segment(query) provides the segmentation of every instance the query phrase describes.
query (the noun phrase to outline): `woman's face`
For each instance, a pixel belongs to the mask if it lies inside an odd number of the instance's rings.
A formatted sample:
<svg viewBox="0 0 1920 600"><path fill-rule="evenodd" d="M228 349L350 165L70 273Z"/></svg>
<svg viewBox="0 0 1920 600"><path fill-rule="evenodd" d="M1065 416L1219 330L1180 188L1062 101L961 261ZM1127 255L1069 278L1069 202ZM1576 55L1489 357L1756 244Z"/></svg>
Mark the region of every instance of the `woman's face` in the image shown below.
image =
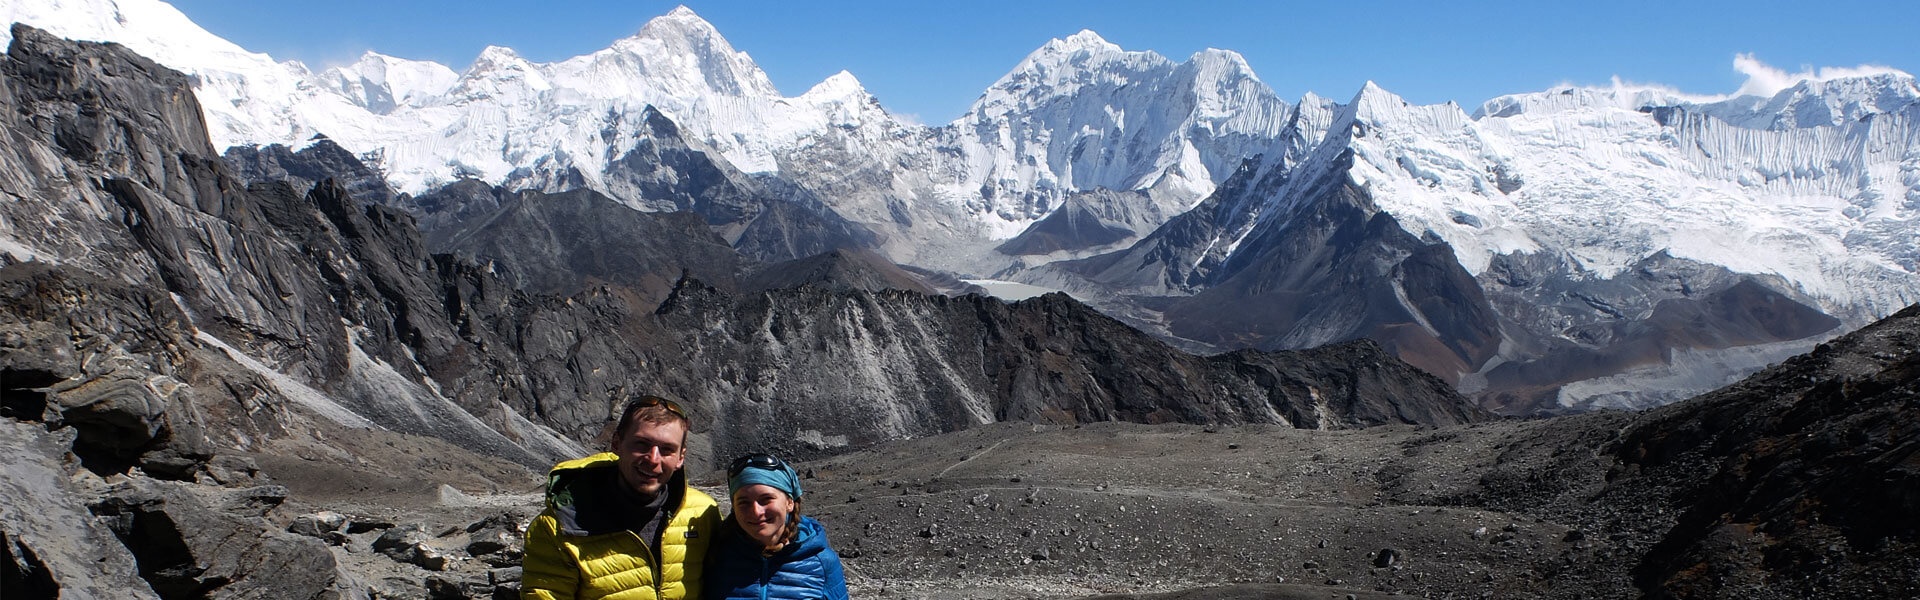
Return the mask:
<svg viewBox="0 0 1920 600"><path fill-rule="evenodd" d="M734 518L745 533L762 545L770 545L781 535L783 528L794 509L794 502L783 492L768 485L752 484L741 488L733 494L732 501Z"/></svg>

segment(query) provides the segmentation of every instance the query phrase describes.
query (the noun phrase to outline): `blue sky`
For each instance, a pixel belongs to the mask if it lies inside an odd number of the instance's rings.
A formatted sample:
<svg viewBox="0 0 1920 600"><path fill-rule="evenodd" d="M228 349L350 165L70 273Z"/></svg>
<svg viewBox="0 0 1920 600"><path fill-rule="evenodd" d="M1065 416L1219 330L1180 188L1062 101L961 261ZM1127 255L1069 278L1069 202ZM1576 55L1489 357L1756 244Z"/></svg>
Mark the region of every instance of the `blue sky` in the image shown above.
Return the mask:
<svg viewBox="0 0 1920 600"><path fill-rule="evenodd" d="M1665 85L1693 94L1728 94L1749 80L1734 64L1739 53L1786 72L1877 64L1913 73L1920 68L1920 1L1698 2L1684 1L1516 2L1350 1L1346 2L1057 0L931 2L923 1L688 1L590 0L537 2L410 0L367 1L176 0L172 3L203 27L251 50L321 66L349 62L368 49L405 58L433 60L462 71L485 45L505 45L538 62L553 61L601 49L683 2L711 23L736 47L752 56L784 94L796 95L841 69L853 73L890 111L941 124L960 115L985 88L1044 42L1089 28L1128 50L1151 50L1179 61L1208 46L1239 51L1265 83L1289 101L1309 91L1345 101L1369 79L1417 104L1457 101L1470 108L1497 95L1540 90L1562 83L1605 85L1612 78Z"/></svg>

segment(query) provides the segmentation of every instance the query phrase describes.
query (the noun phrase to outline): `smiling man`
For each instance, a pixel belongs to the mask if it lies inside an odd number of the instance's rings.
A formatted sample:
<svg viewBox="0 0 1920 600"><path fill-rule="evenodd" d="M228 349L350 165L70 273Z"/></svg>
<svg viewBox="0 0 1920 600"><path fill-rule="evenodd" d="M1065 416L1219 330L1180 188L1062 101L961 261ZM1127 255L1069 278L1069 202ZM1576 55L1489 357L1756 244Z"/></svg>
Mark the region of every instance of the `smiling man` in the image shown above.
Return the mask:
<svg viewBox="0 0 1920 600"><path fill-rule="evenodd" d="M654 396L645 396L627 403L607 452L558 464L550 471L544 511L529 524L522 580L522 599L576 599L652 600L701 598L702 561L719 520L718 506L712 497L688 486L683 470L690 421L676 403Z"/></svg>

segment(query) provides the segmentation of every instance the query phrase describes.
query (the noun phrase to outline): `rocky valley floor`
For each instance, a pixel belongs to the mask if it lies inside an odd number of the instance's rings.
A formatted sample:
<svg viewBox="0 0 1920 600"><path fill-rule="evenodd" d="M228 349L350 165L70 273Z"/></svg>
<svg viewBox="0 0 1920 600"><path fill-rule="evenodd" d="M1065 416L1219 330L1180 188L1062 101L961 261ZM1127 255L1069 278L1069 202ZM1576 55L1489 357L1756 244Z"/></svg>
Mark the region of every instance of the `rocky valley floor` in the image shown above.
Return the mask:
<svg viewBox="0 0 1920 600"><path fill-rule="evenodd" d="M1608 436L1624 419L1601 415L1557 421L1505 422L1453 428L1384 427L1346 432L1177 425L1098 424L1067 428L1006 424L880 446L858 453L803 463L806 512L822 520L843 557L854 596L953 599L1135 597L1345 598L1408 594L1441 597L1622 597L1636 595L1626 572L1645 545L1634 531L1603 536L1586 529L1577 511L1505 510L1461 506L1460 498L1477 496L1497 470L1545 470L1551 449L1523 447L1543 426L1577 427ZM479 597L512 590L519 528L539 509L539 478L513 468L469 462L426 441L390 447L396 464L432 458L443 468L420 469L421 477L381 477L372 471L295 458L255 457L265 475L288 489L286 503L266 516L273 524L326 539L342 567L386 597ZM696 482L717 495L724 493L717 473L696 468ZM506 534L499 549L473 544Z"/></svg>

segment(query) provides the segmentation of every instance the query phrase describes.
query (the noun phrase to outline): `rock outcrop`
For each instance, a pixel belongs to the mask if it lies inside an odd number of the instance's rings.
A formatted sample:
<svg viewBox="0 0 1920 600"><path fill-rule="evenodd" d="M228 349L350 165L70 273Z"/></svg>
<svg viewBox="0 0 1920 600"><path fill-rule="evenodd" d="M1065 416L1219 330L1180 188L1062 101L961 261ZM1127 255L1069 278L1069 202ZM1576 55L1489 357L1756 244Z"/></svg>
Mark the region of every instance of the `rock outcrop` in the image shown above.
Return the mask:
<svg viewBox="0 0 1920 600"><path fill-rule="evenodd" d="M920 436L1003 420L1069 424L1100 421L1219 423L1272 423L1314 429L1351 428L1390 423L1457 424L1488 418L1440 380L1393 358L1369 340L1292 353L1244 351L1209 357L1186 354L1060 293L1010 304L978 295L954 298L894 290L838 291L809 287L734 296L688 281L652 317L661 335L646 346L650 364L673 364L656 375L729 429L715 434L719 450L775 448L802 455L855 448L887 439Z"/></svg>
<svg viewBox="0 0 1920 600"><path fill-rule="evenodd" d="M1902 595L1920 591L1920 457L1920 306L1915 306L1724 389L1647 414L1619 443L1620 486L1646 485L1635 479L1664 484L1680 510L1674 527L1636 569L1640 585L1650 593L1678 596L1810 597L1823 594Z"/></svg>

